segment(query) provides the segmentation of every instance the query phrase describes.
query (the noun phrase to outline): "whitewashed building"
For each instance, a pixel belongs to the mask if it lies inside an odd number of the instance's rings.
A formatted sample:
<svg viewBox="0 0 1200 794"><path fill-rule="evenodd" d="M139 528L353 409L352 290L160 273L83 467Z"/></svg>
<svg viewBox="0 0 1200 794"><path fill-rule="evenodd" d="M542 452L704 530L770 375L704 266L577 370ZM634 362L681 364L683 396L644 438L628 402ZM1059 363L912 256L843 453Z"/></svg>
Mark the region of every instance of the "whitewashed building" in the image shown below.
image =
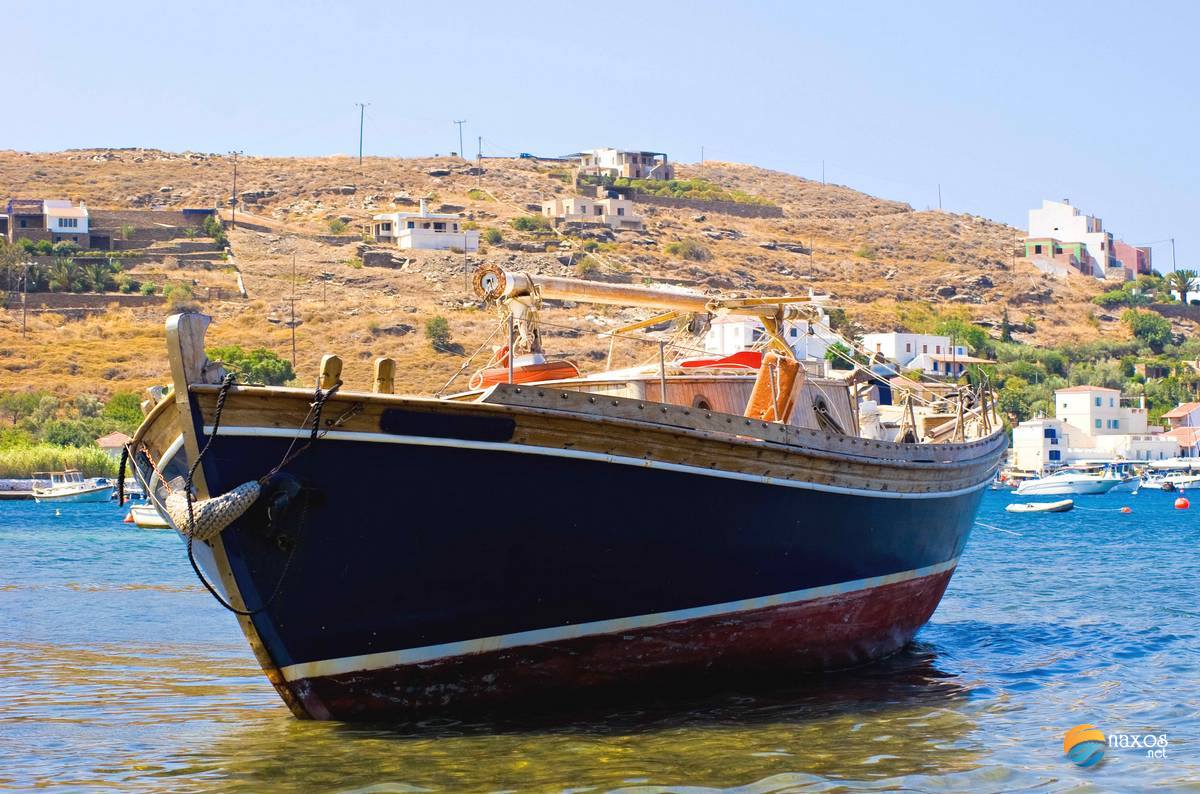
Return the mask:
<svg viewBox="0 0 1200 794"><path fill-rule="evenodd" d="M78 206L72 206L71 202L66 200L44 200L44 211L46 230L56 234L77 235L89 235L89 210L82 201Z"/></svg>
<svg viewBox="0 0 1200 794"><path fill-rule="evenodd" d="M1081 460L1114 459L1150 461L1176 457L1180 450L1180 439L1149 426L1146 408L1121 405L1120 390L1091 386L1076 386L1055 391L1055 418L1039 418L1020 423L1013 431L1012 465L1023 471L1041 472Z"/></svg>
<svg viewBox="0 0 1200 794"><path fill-rule="evenodd" d="M903 369L918 369L927 374L942 377L958 377L964 374L968 365L995 363L989 360L971 356L966 345L953 343L949 336L895 332L867 334L863 336L862 347L865 353L894 363Z"/></svg>
<svg viewBox="0 0 1200 794"><path fill-rule="evenodd" d="M372 218L372 236L376 242L396 244L401 249L445 250L454 249L470 252L478 250L479 234L477 230L463 228L465 221L459 213L433 213L428 211L426 200L422 198L419 212L398 212L378 214Z"/></svg>
<svg viewBox="0 0 1200 794"><path fill-rule="evenodd" d="M613 148L598 148L569 155L568 159L578 160L581 173L619 178L669 180L674 178L673 166L665 153L644 151L624 151Z"/></svg>
<svg viewBox="0 0 1200 794"><path fill-rule="evenodd" d="M706 352L722 355L728 355L745 350L749 350L759 346L766 333L762 321L752 317L727 315L714 318L703 340L703 345ZM826 316L821 312L816 323L800 319L784 321L783 335L799 360L823 361L827 349L840 339L828 329Z"/></svg>
<svg viewBox="0 0 1200 794"><path fill-rule="evenodd" d="M614 197L595 198L579 196L563 198L554 198L542 203L542 214L557 224L566 223L604 224L617 231L625 230L638 231L643 230L643 219L634 212L634 202L626 198Z"/></svg>
<svg viewBox="0 0 1200 794"><path fill-rule="evenodd" d="M1061 201L1043 200L1041 207L1028 211L1027 257L1031 245L1040 254L1045 253L1053 255L1065 248L1072 248L1080 262L1081 268L1098 278L1111 278L1123 281L1127 276L1125 267L1115 256L1113 234L1104 230L1102 219L1084 214L1065 199Z"/></svg>

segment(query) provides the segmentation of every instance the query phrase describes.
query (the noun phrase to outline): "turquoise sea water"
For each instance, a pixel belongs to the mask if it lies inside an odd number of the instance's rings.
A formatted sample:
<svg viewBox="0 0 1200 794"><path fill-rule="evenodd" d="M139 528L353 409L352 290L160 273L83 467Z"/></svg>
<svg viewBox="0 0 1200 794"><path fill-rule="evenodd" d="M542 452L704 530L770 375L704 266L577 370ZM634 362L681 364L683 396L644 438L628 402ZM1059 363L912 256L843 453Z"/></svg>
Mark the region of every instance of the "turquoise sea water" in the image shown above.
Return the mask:
<svg viewBox="0 0 1200 794"><path fill-rule="evenodd" d="M1012 496L989 491L972 539L940 608L914 644L893 659L848 674L800 677L784 691L743 690L537 721L470 724L449 720L402 726L355 726L294 720L261 674L234 621L197 585L175 534L135 529L115 505L51 506L0 502L0 789L64 788L181 791L738 791L1036 791L1200 789L1200 508L1173 510L1173 494L1082 496L1074 513L1017 516L1002 511ZM1148 758L1145 749L1110 747L1098 767L1078 769L1063 754L1063 733L1079 723L1092 723L1108 734L1166 736L1165 758Z"/></svg>

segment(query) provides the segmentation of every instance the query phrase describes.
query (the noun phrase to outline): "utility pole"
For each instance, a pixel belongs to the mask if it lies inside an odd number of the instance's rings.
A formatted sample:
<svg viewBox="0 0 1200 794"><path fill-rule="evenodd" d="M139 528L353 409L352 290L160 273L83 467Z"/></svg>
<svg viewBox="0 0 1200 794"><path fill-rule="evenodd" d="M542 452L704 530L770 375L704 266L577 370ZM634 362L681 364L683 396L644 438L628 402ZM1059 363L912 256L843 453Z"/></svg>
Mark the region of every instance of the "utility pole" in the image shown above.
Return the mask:
<svg viewBox="0 0 1200 794"><path fill-rule="evenodd" d="M478 135L477 140L477 165L481 165L482 151L482 137Z"/></svg>
<svg viewBox="0 0 1200 794"><path fill-rule="evenodd" d="M1176 269L1175 248L1175 240L1172 236L1170 239L1172 251L1172 269L1173 273Z"/></svg>
<svg viewBox="0 0 1200 794"><path fill-rule="evenodd" d="M822 185L826 185L825 168L825 162L823 159L821 162L821 177Z"/></svg>
<svg viewBox="0 0 1200 794"><path fill-rule="evenodd" d="M231 202L231 228L236 229L237 182L237 157L244 152L234 150L230 152L233 159L233 178Z"/></svg>
<svg viewBox="0 0 1200 794"><path fill-rule="evenodd" d="M938 201L939 211L942 211L942 198L941 187L940 182L937 187L938 197Z"/></svg>
<svg viewBox="0 0 1200 794"><path fill-rule="evenodd" d="M458 133L459 141L458 154L460 158L466 160L465 153L463 146L463 135L462 126L467 120L456 120L452 122L458 126Z"/></svg>
<svg viewBox="0 0 1200 794"><path fill-rule="evenodd" d="M358 162L361 171L363 156L363 131L365 115L365 107L371 103L363 103L355 103L360 109L360 130L358 154Z"/></svg>
<svg viewBox="0 0 1200 794"><path fill-rule="evenodd" d="M701 147L701 156L700 161L702 165L705 163L705 148L702 144Z"/></svg>
<svg viewBox="0 0 1200 794"><path fill-rule="evenodd" d="M21 332L23 339L26 335L27 330L26 319L27 295L29 271L31 263L27 262L24 266L24 274L22 280L22 307Z"/></svg>
<svg viewBox="0 0 1200 794"><path fill-rule="evenodd" d="M289 325L291 330L292 367L294 372L296 365L296 340L295 299L296 273L296 256L293 252L291 287L291 316Z"/></svg>

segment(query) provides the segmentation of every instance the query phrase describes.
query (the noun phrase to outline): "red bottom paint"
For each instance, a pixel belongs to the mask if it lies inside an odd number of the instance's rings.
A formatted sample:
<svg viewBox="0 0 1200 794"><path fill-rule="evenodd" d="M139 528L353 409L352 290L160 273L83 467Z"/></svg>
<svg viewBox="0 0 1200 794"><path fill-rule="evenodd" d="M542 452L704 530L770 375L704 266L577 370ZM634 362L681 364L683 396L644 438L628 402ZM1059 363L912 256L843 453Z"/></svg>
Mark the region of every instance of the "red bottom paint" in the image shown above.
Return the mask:
<svg viewBox="0 0 1200 794"><path fill-rule="evenodd" d="M912 580L794 604L671 623L665 625L407 665L292 681L290 686L313 719L358 720L411 715L470 707L497 707L550 697L693 677L829 670L856 666L888 655L902 648L931 616L950 581L952 570Z"/></svg>

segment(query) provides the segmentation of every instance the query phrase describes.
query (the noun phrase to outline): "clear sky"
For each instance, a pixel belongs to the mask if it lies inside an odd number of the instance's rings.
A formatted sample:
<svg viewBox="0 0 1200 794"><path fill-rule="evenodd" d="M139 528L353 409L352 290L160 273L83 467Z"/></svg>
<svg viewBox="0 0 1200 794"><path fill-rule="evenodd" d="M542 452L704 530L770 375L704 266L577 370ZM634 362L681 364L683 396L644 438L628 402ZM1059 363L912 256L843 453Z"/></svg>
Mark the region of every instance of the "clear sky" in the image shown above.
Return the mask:
<svg viewBox="0 0 1200 794"><path fill-rule="evenodd" d="M1200 171L1194 145L1200 123L1197 47L1200 5L1186 2L679 2L363 2L60 2L3 0L7 104L0 123L0 149L45 150L94 146L134 146L272 155L354 153L358 142L358 101L366 102L365 152L376 155L426 155L457 150L460 118L469 155L482 135L484 154L556 154L607 145L667 151L675 160L718 159L751 163L809 177L826 179L921 208L937 207L939 182L945 209L985 215L1024 228L1027 210L1046 198L1069 198L1131 244L1176 238L1179 267L1200 268ZM1156 269L1171 269L1170 244L1154 245Z"/></svg>

